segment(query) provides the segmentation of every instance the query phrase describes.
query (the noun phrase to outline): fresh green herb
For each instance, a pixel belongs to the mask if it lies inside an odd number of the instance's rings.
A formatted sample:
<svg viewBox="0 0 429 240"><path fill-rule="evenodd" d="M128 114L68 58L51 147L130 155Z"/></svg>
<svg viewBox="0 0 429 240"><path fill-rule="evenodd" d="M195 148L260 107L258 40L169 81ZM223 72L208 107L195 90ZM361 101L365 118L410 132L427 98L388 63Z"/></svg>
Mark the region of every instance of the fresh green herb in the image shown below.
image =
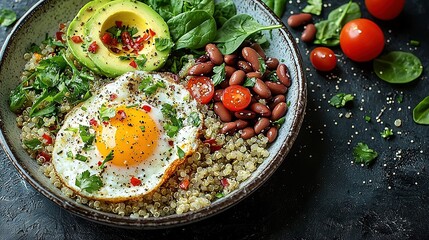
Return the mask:
<svg viewBox="0 0 429 240"><path fill-rule="evenodd" d="M268 77L266 77L270 80L269 81L275 82L279 82L279 79L277 75L276 71L271 71L268 75Z"/></svg>
<svg viewBox="0 0 429 240"><path fill-rule="evenodd" d="M145 68L144 67L147 61L147 57L143 54L139 54L139 55L135 60L136 65L137 63L137 68L141 70Z"/></svg>
<svg viewBox="0 0 429 240"><path fill-rule="evenodd" d="M429 96L428 96L422 100L413 110L413 121L419 124L429 125Z"/></svg>
<svg viewBox="0 0 429 240"><path fill-rule="evenodd" d="M16 13L14 11L7 9L1 9L0 12L0 25L6 27L10 26L11 25L16 21L17 17Z"/></svg>
<svg viewBox="0 0 429 240"><path fill-rule="evenodd" d="M380 131L380 135L385 139L387 139L394 135L392 129L390 129L386 127L381 133Z"/></svg>
<svg viewBox="0 0 429 240"><path fill-rule="evenodd" d="M176 50L184 48L193 49L197 49L203 47L208 43L212 42L216 35L216 29L217 31L216 23L214 19L210 14L203 10L197 10L195 11L182 13L174 17L167 21L172 39L174 41Z"/></svg>
<svg viewBox="0 0 429 240"><path fill-rule="evenodd" d="M27 140L23 141L24 145L28 148L32 150L37 150L42 148L42 144L40 140L36 139L30 139L32 140Z"/></svg>
<svg viewBox="0 0 429 240"><path fill-rule="evenodd" d="M218 27L219 28L229 19L237 14L237 10L235 5L233 1L231 0L227 0L223 1L219 1L221 2L215 4L215 8L214 17Z"/></svg>
<svg viewBox="0 0 429 240"><path fill-rule="evenodd" d="M396 100L398 104L399 103L402 103L403 101L403 95L398 95Z"/></svg>
<svg viewBox="0 0 429 240"><path fill-rule="evenodd" d="M136 37L134 36L138 33L138 29L135 27L131 27L124 25L120 27L116 26L114 26L106 30L106 32L110 33L114 39L115 38L119 43L122 43L122 33L127 32L129 33L131 37Z"/></svg>
<svg viewBox="0 0 429 240"><path fill-rule="evenodd" d="M273 122L273 124L280 127L280 126L284 124L286 120L285 117L283 117Z"/></svg>
<svg viewBox="0 0 429 240"><path fill-rule="evenodd" d="M423 71L423 67L420 60L414 54L406 52L398 51L394 51L377 58L373 62L373 67L374 71L379 78L387 82L397 84L401 84L410 82L416 79L421 75Z"/></svg>
<svg viewBox="0 0 429 240"><path fill-rule="evenodd" d="M155 38L155 46L156 50L161 52L166 51L168 51L173 48L174 44L171 40L172 39L166 38Z"/></svg>
<svg viewBox="0 0 429 240"><path fill-rule="evenodd" d="M166 86L164 82L158 81L155 82L152 76L148 76L144 78L143 78L139 86L139 91L142 91L147 96L149 96L153 94L160 88L166 88Z"/></svg>
<svg viewBox="0 0 429 240"><path fill-rule="evenodd" d="M141 131L144 132L145 132L146 129L145 126L140 126Z"/></svg>
<svg viewBox="0 0 429 240"><path fill-rule="evenodd" d="M104 168L106 163L112 161L114 157L114 150L111 150L104 160L103 161L99 168L102 169Z"/></svg>
<svg viewBox="0 0 429 240"><path fill-rule="evenodd" d="M76 133L80 130L77 128L68 127L70 128L66 128L65 131L68 131Z"/></svg>
<svg viewBox="0 0 429 240"><path fill-rule="evenodd" d="M373 162L378 155L378 153L372 149L369 148L367 144L359 142L354 148L353 153L355 159L355 163L369 165Z"/></svg>
<svg viewBox="0 0 429 240"><path fill-rule="evenodd" d="M213 69L214 75L213 73L212 79L211 77L214 86L216 86L220 84L221 82L225 80L226 73L225 70L225 63L221 64L223 65L215 66Z"/></svg>
<svg viewBox="0 0 429 240"><path fill-rule="evenodd" d="M217 32L216 39L215 37L214 42L218 43L218 47L223 54L230 54L237 50L242 43L250 36L255 33L264 30L270 30L274 29L281 28L281 25L264 26L260 24L250 16L246 14L239 14L229 19Z"/></svg>
<svg viewBox="0 0 429 240"><path fill-rule="evenodd" d="M41 53L41 49L40 46L36 45L38 44L33 43L32 42L28 48L27 48L26 52L37 53Z"/></svg>
<svg viewBox="0 0 429 240"><path fill-rule="evenodd" d="M177 152L179 159L180 159L184 158L185 154L185 153L181 148L177 146Z"/></svg>
<svg viewBox="0 0 429 240"><path fill-rule="evenodd" d="M317 44L329 46L335 46L339 45L339 37L342 27L348 22L354 19L361 18L361 13L360 8L358 4L351 1L350 2L339 7L335 9L329 14L327 19L319 22L315 24L317 31L314 43Z"/></svg>
<svg viewBox="0 0 429 240"><path fill-rule="evenodd" d="M410 40L410 45L415 46L419 46L420 44L420 42L416 40Z"/></svg>
<svg viewBox="0 0 429 240"><path fill-rule="evenodd" d="M245 87L254 87L256 83L256 79L257 80L255 77L251 78L247 77L243 85Z"/></svg>
<svg viewBox="0 0 429 240"><path fill-rule="evenodd" d="M91 175L89 171L90 170L87 170L76 176L75 185L83 190L89 192L87 193L92 193L98 191L103 185L103 184L100 177L94 174L95 175Z"/></svg>
<svg viewBox="0 0 429 240"><path fill-rule="evenodd" d="M79 133L83 143L87 146L92 145L93 142L95 138L95 134L91 134L89 130L89 126L79 125Z"/></svg>
<svg viewBox="0 0 429 240"><path fill-rule="evenodd" d="M76 154L75 158L77 158L75 159L83 162L87 162L88 158L88 157L85 156L80 154Z"/></svg>
<svg viewBox="0 0 429 240"><path fill-rule="evenodd" d="M219 199L224 197L224 194L220 192L215 195L217 199L218 198Z"/></svg>
<svg viewBox="0 0 429 240"><path fill-rule="evenodd" d="M25 92L21 83L19 86L12 91L10 96L9 99L9 106L11 111L16 112L17 112L23 108L28 100L27 94L26 90Z"/></svg>
<svg viewBox="0 0 429 240"><path fill-rule="evenodd" d="M337 108L339 108L343 107L349 102L353 100L354 100L354 96L350 94L340 93L335 95L329 100L329 104Z"/></svg>
<svg viewBox="0 0 429 240"><path fill-rule="evenodd" d="M264 59L260 57L259 56L258 61L260 64L260 72L262 75L265 74L267 66Z"/></svg>
<svg viewBox="0 0 429 240"><path fill-rule="evenodd" d="M132 57L128 55L124 55L126 56L122 55L118 57L120 59L118 60L124 61L128 61L132 59Z"/></svg>
<svg viewBox="0 0 429 240"><path fill-rule="evenodd" d="M173 137L177 135L178 131L183 127L183 119L177 118L177 114L176 109L174 109L172 105L166 103L162 105L161 111L163 114L164 118L168 119L167 120L163 127L169 137Z"/></svg>
<svg viewBox="0 0 429 240"><path fill-rule="evenodd" d="M371 117L369 116L364 116L364 120L367 122L370 122L371 121Z"/></svg>
<svg viewBox="0 0 429 240"><path fill-rule="evenodd" d="M307 13L315 14L316 15L320 15L322 10L322 0L307 0L308 5L302 10L302 12Z"/></svg>
<svg viewBox="0 0 429 240"><path fill-rule="evenodd" d="M286 0L285 0L262 0L280 19L285 11L287 2Z"/></svg>
<svg viewBox="0 0 429 240"><path fill-rule="evenodd" d="M200 116L199 116L198 112L191 112L188 118L188 122L192 124L192 125L196 127L200 126L201 122Z"/></svg>
<svg viewBox="0 0 429 240"><path fill-rule="evenodd" d="M72 151L68 151L66 154L67 158L71 160L72 159L74 158Z"/></svg>
<svg viewBox="0 0 429 240"><path fill-rule="evenodd" d="M115 117L116 113L115 109L107 107L103 104L100 108L99 110L99 114L101 121L108 121L112 118Z"/></svg>

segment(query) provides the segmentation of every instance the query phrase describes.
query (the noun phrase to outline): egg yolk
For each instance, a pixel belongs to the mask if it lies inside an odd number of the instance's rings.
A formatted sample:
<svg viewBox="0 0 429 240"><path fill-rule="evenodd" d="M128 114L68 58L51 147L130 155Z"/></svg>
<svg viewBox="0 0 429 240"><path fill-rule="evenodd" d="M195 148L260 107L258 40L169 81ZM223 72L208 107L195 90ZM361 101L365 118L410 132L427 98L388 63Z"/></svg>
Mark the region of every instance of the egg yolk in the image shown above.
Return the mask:
<svg viewBox="0 0 429 240"><path fill-rule="evenodd" d="M159 131L157 125L147 112L134 108L128 108L124 106L116 108L116 115L108 121L98 125L96 128L96 145L103 158L106 158L113 150L113 158L110 163L117 166L131 166L139 164L152 155L157 146L159 137Z"/></svg>

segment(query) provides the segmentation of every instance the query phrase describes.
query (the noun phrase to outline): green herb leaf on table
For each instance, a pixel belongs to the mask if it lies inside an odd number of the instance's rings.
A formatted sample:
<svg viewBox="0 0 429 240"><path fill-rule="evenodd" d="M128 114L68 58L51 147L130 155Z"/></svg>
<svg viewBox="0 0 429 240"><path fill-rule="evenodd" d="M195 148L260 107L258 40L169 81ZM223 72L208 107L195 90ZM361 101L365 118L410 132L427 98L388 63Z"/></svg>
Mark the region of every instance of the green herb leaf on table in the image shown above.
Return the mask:
<svg viewBox="0 0 429 240"><path fill-rule="evenodd" d="M98 191L103 185L103 184L100 177L94 174L95 175L91 175L89 171L87 170L76 176L75 185L82 189L83 190L89 192L87 193L92 193Z"/></svg>
<svg viewBox="0 0 429 240"><path fill-rule="evenodd" d="M428 96L422 100L413 110L413 121L419 124L429 125L429 96Z"/></svg>
<svg viewBox="0 0 429 240"><path fill-rule="evenodd" d="M15 12L11 10L7 9L1 9L0 12L0 25L6 27L7 27L11 25L17 20L17 16Z"/></svg>
<svg viewBox="0 0 429 240"><path fill-rule="evenodd" d="M353 149L353 154L355 159L355 163L369 165L377 158L378 154L377 152L372 149L369 148L367 144L359 142Z"/></svg>
<svg viewBox="0 0 429 240"><path fill-rule="evenodd" d="M305 13L310 13L316 15L320 15L322 10L322 0L307 0L308 5L301 11Z"/></svg>
<svg viewBox="0 0 429 240"><path fill-rule="evenodd" d="M380 132L381 137L385 139L387 139L393 136L394 134L393 135L393 130L386 127L382 132Z"/></svg>
<svg viewBox="0 0 429 240"><path fill-rule="evenodd" d="M375 59L373 62L373 67L374 71L379 78L387 82L397 84L401 84L410 82L416 79L421 75L423 71L423 67L420 60L414 54L406 52L398 51L393 51Z"/></svg>
<svg viewBox="0 0 429 240"><path fill-rule="evenodd" d="M335 95L329 100L329 104L337 108L345 107L345 105L349 102L354 100L354 96L350 94L340 93Z"/></svg>

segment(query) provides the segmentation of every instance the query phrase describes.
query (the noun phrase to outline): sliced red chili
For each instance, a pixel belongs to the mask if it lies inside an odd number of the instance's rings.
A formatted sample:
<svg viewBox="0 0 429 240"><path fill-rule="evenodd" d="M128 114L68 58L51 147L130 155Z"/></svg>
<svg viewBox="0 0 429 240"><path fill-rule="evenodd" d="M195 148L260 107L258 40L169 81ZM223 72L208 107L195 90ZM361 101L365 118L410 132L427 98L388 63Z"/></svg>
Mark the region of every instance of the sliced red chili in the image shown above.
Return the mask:
<svg viewBox="0 0 429 240"><path fill-rule="evenodd" d="M156 35L156 31L155 33L152 29L149 29L149 33L151 37L155 36Z"/></svg>
<svg viewBox="0 0 429 240"><path fill-rule="evenodd" d="M174 146L174 141L170 140L169 139L168 143L170 146Z"/></svg>
<svg viewBox="0 0 429 240"><path fill-rule="evenodd" d="M99 47L96 41L92 42L89 46L88 51L95 54L98 50L98 46Z"/></svg>
<svg viewBox="0 0 429 240"><path fill-rule="evenodd" d="M81 37L79 36L72 36L71 39L74 43L79 44L77 43L82 43L83 41Z"/></svg>
<svg viewBox="0 0 429 240"><path fill-rule="evenodd" d="M186 179L183 179L179 185L180 188L184 190L188 190L190 183L190 182L188 178L184 178Z"/></svg>
<svg viewBox="0 0 429 240"><path fill-rule="evenodd" d="M144 110L147 112L150 112L151 110L151 106L147 105L143 105L142 108Z"/></svg>
<svg viewBox="0 0 429 240"><path fill-rule="evenodd" d="M53 140L51 136L45 133L42 135L42 136L44 140L45 144L52 144Z"/></svg>
<svg viewBox="0 0 429 240"><path fill-rule="evenodd" d="M137 63L133 60L132 60L129 65L134 68L137 68Z"/></svg>
<svg viewBox="0 0 429 240"><path fill-rule="evenodd" d="M132 186L137 186L141 185L141 180L135 177L132 177L130 180Z"/></svg>
<svg viewBox="0 0 429 240"><path fill-rule="evenodd" d="M97 165L100 166L102 165L102 162L100 161L98 161Z"/></svg>

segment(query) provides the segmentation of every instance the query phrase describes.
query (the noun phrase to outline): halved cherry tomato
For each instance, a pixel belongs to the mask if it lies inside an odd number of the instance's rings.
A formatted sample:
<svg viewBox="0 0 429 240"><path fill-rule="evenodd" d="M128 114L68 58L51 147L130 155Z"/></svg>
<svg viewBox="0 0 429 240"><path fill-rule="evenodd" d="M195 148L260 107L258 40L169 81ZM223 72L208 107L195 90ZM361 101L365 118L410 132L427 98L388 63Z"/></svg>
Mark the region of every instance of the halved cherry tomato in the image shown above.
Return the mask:
<svg viewBox="0 0 429 240"><path fill-rule="evenodd" d="M190 78L187 84L187 88L190 93L196 100L202 104L206 104L210 102L214 95L214 85L210 78L208 77L193 77L191 78Z"/></svg>
<svg viewBox="0 0 429 240"><path fill-rule="evenodd" d="M377 57L382 51L384 47L384 35L382 31L379 26L370 20L362 18L350 21L346 24L341 31L340 36L340 45L342 50L347 57L355 61L360 62L364 62L369 61Z"/></svg>
<svg viewBox="0 0 429 240"><path fill-rule="evenodd" d="M238 85L232 85L228 87L224 90L224 91L221 99L223 104L228 110L233 111L239 111L245 109L250 104L251 100L252 97L249 89L245 87Z"/></svg>
<svg viewBox="0 0 429 240"><path fill-rule="evenodd" d="M310 56L310 60L312 64L317 70L322 71L329 71L333 70L336 66L337 62L337 59L334 52L330 49L325 47L317 47L311 51Z"/></svg>
<svg viewBox="0 0 429 240"><path fill-rule="evenodd" d="M365 4L367 9L371 15L379 19L384 20L390 20L395 18L401 13L403 9L405 4L405 0L365 0Z"/></svg>

